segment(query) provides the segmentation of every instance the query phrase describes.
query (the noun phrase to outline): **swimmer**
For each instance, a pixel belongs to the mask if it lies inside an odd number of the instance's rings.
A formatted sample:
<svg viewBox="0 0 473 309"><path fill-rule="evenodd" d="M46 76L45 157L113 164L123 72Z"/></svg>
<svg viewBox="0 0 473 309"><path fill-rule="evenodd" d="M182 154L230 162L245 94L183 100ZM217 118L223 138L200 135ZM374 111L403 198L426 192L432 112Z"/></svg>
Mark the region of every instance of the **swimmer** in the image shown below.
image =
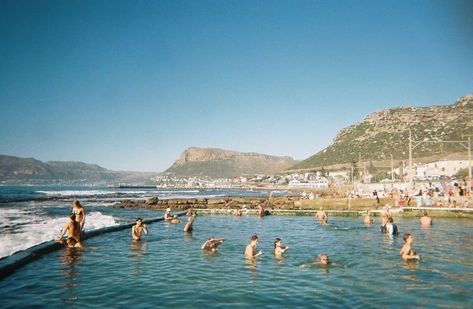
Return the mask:
<svg viewBox="0 0 473 309"><path fill-rule="evenodd" d="M432 225L432 221L431 216L430 218L425 210L423 213L423 215L420 219L420 222L421 226L425 226L424 227Z"/></svg>
<svg viewBox="0 0 473 309"><path fill-rule="evenodd" d="M259 240L257 235L252 235L250 239L250 243L246 246L245 253L245 257L248 259L252 259L256 257L258 257L262 255L262 251L256 252L256 247L258 244Z"/></svg>
<svg viewBox="0 0 473 309"><path fill-rule="evenodd" d="M327 224L328 220L328 216L326 212L324 211L322 207L320 207L320 208L317 212L315 217L322 223Z"/></svg>
<svg viewBox="0 0 473 309"><path fill-rule="evenodd" d="M79 223L80 225L80 230L82 230L84 229L85 221L85 211L84 209L78 200L74 200L72 203L72 214L76 215L75 216L75 221Z"/></svg>
<svg viewBox="0 0 473 309"><path fill-rule="evenodd" d="M180 222L180 220L178 216L176 215L174 215L170 221L170 223L175 224L179 224Z"/></svg>
<svg viewBox="0 0 473 309"><path fill-rule="evenodd" d="M400 251L400 255L402 259L406 261L415 259L420 260L420 256L412 249L413 238L411 234L407 233L406 233L403 238L405 244L404 245L401 249Z"/></svg>
<svg viewBox="0 0 473 309"><path fill-rule="evenodd" d="M283 254L288 250L288 247L282 244L282 240L280 238L276 238L274 241L274 254L276 258L282 258Z"/></svg>
<svg viewBox="0 0 473 309"><path fill-rule="evenodd" d="M135 225L132 226L132 238L137 241L141 240L141 237L142 233L148 234L148 230L146 224L143 224L141 218L137 218L136 221Z"/></svg>
<svg viewBox="0 0 473 309"><path fill-rule="evenodd" d="M329 260L329 256L326 254L320 254L314 261L310 263L303 264L299 267L309 267L318 265L323 266L336 266L336 263Z"/></svg>
<svg viewBox="0 0 473 309"><path fill-rule="evenodd" d="M188 221L185 226L183 230L185 232L192 232L193 228L193 225L195 218L194 216L189 216Z"/></svg>
<svg viewBox="0 0 473 309"><path fill-rule="evenodd" d="M69 247L82 247L81 238L81 231L79 222L76 221L76 215L72 213L69 217L67 222L63 229L61 230L60 235L60 236L55 240L60 241L67 231L68 237L65 243Z"/></svg>
<svg viewBox="0 0 473 309"><path fill-rule="evenodd" d="M210 252L215 252L218 250L218 246L219 246L226 240L222 238L218 239L213 237L209 237L207 241L206 240L202 246L201 245L201 250L212 251Z"/></svg>
<svg viewBox="0 0 473 309"><path fill-rule="evenodd" d="M374 221L373 217L372 219L370 215L370 210L368 210L366 216L364 218L364 224L372 224Z"/></svg>

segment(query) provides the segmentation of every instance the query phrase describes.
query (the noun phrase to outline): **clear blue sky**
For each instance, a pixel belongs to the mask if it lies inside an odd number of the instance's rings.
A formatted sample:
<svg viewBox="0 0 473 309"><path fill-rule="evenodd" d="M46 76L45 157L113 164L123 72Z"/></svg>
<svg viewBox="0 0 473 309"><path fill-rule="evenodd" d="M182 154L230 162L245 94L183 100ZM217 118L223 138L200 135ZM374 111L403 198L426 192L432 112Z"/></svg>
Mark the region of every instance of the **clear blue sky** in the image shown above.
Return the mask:
<svg viewBox="0 0 473 309"><path fill-rule="evenodd" d="M387 108L407 105L422 106L453 103L456 99L473 91L473 2L452 0L436 1L364 1L219 1L41 1L1 0L0 8L0 153L43 160L83 161L116 170L161 171L169 167L184 149L191 146L220 148L239 151L291 156L297 159L304 159L327 147L340 129L360 121L367 114Z"/></svg>

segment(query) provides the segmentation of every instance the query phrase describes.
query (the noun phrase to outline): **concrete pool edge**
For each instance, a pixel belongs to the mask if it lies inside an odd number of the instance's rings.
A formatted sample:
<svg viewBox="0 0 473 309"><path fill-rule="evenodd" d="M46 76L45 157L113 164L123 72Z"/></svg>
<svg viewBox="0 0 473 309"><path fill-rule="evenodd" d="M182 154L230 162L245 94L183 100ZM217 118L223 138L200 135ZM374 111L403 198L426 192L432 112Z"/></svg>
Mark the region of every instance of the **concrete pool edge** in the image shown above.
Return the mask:
<svg viewBox="0 0 473 309"><path fill-rule="evenodd" d="M2 257L0 260L0 280L10 275L23 266L39 258L43 255L53 252L65 247L63 244L53 240L43 242L27 249L16 252L8 256ZM129 229L135 224L133 223L128 223L126 224L116 225L85 232L83 239L87 241L87 239L108 233ZM142 223L149 224L161 221L165 221L163 217L157 217L159 218L144 219ZM179 213L175 213L175 215L180 216L186 215L184 211Z"/></svg>

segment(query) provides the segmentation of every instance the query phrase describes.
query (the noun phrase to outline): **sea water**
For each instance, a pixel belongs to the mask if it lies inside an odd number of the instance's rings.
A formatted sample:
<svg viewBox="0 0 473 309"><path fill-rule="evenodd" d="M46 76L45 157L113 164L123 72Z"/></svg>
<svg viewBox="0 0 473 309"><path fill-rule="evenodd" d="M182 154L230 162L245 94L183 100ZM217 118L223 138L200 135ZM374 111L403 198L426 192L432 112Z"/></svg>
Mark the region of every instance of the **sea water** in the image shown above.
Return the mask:
<svg viewBox="0 0 473 309"><path fill-rule="evenodd" d="M301 308L334 307L373 308L386 307L426 307L469 308L473 301L471 291L473 287L473 221L465 219L436 219L432 227L421 228L417 218L400 218L397 223L402 236L389 237L379 232L379 222L369 226L364 225L359 218L332 217L328 226L321 226L311 217L297 217L266 216L262 220L250 215L237 218L229 216L197 216L192 235L182 231L185 220L176 226L162 221L149 225L149 234L140 242L133 242L128 230L101 235L87 240L84 249L63 249L43 256L0 281L0 308L34 307L62 308L66 307L127 308L199 308L210 307L233 308ZM414 248L421 256L421 262L406 263L399 258L399 251L403 244L402 235L409 231L414 237ZM250 237L255 232L261 241L257 249L263 251L263 256L255 261L245 260L243 253ZM213 255L200 250L200 246L210 235L227 239ZM336 265L327 267L300 267L311 262L319 253L326 253ZM275 237L280 237L289 248L283 259L276 259L271 253Z"/></svg>
<svg viewBox="0 0 473 309"><path fill-rule="evenodd" d="M87 214L84 229L88 231L108 226L133 222L137 216L144 218L154 218L162 215L162 212L142 209L137 210L123 209L115 207L122 199L146 199L152 197L157 197L161 199L178 198L209 198L229 195L234 196L242 195L249 196L268 196L266 191L186 189L128 188L115 188L100 186L83 186L53 185L35 186L24 185L20 186L0 186L0 258L10 255L17 251L26 249L37 244L56 238L66 223L71 211L71 203L73 199L78 199L84 207Z"/></svg>

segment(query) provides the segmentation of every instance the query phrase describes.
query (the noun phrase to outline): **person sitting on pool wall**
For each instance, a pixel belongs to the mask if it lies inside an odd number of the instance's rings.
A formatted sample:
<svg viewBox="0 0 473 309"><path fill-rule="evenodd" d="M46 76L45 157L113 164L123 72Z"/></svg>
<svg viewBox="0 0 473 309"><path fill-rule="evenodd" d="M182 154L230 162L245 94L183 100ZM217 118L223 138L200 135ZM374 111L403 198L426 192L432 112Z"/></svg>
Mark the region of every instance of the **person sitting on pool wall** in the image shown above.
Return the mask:
<svg viewBox="0 0 473 309"><path fill-rule="evenodd" d="M250 237L250 243L246 246L245 253L245 257L250 259L261 256L262 255L262 251L256 252L256 246L258 245L259 239L258 241L258 236L255 234Z"/></svg>
<svg viewBox="0 0 473 309"><path fill-rule="evenodd" d="M401 258L406 261L415 259L420 260L420 256L412 249L413 238L411 234L410 233L406 233L403 237L404 242L404 246L401 248L400 253Z"/></svg>
<svg viewBox="0 0 473 309"><path fill-rule="evenodd" d="M82 247L80 223L76 221L76 216L75 214L71 214L68 219L67 223L61 231L59 238L55 240L63 242L61 240L61 239L67 231L68 236L66 241L65 242L66 246L71 248L74 247Z"/></svg>
<svg viewBox="0 0 473 309"><path fill-rule="evenodd" d="M219 246L226 240L222 238L220 238L220 239L212 237L209 237L207 241L206 240L202 246L201 245L201 250L212 251L210 252L215 252L218 250L218 246Z"/></svg>
<svg viewBox="0 0 473 309"><path fill-rule="evenodd" d="M142 223L142 219L137 217L135 225L132 226L132 236L133 240L139 241L141 238L142 233L145 233L147 236L148 232L147 225Z"/></svg>

